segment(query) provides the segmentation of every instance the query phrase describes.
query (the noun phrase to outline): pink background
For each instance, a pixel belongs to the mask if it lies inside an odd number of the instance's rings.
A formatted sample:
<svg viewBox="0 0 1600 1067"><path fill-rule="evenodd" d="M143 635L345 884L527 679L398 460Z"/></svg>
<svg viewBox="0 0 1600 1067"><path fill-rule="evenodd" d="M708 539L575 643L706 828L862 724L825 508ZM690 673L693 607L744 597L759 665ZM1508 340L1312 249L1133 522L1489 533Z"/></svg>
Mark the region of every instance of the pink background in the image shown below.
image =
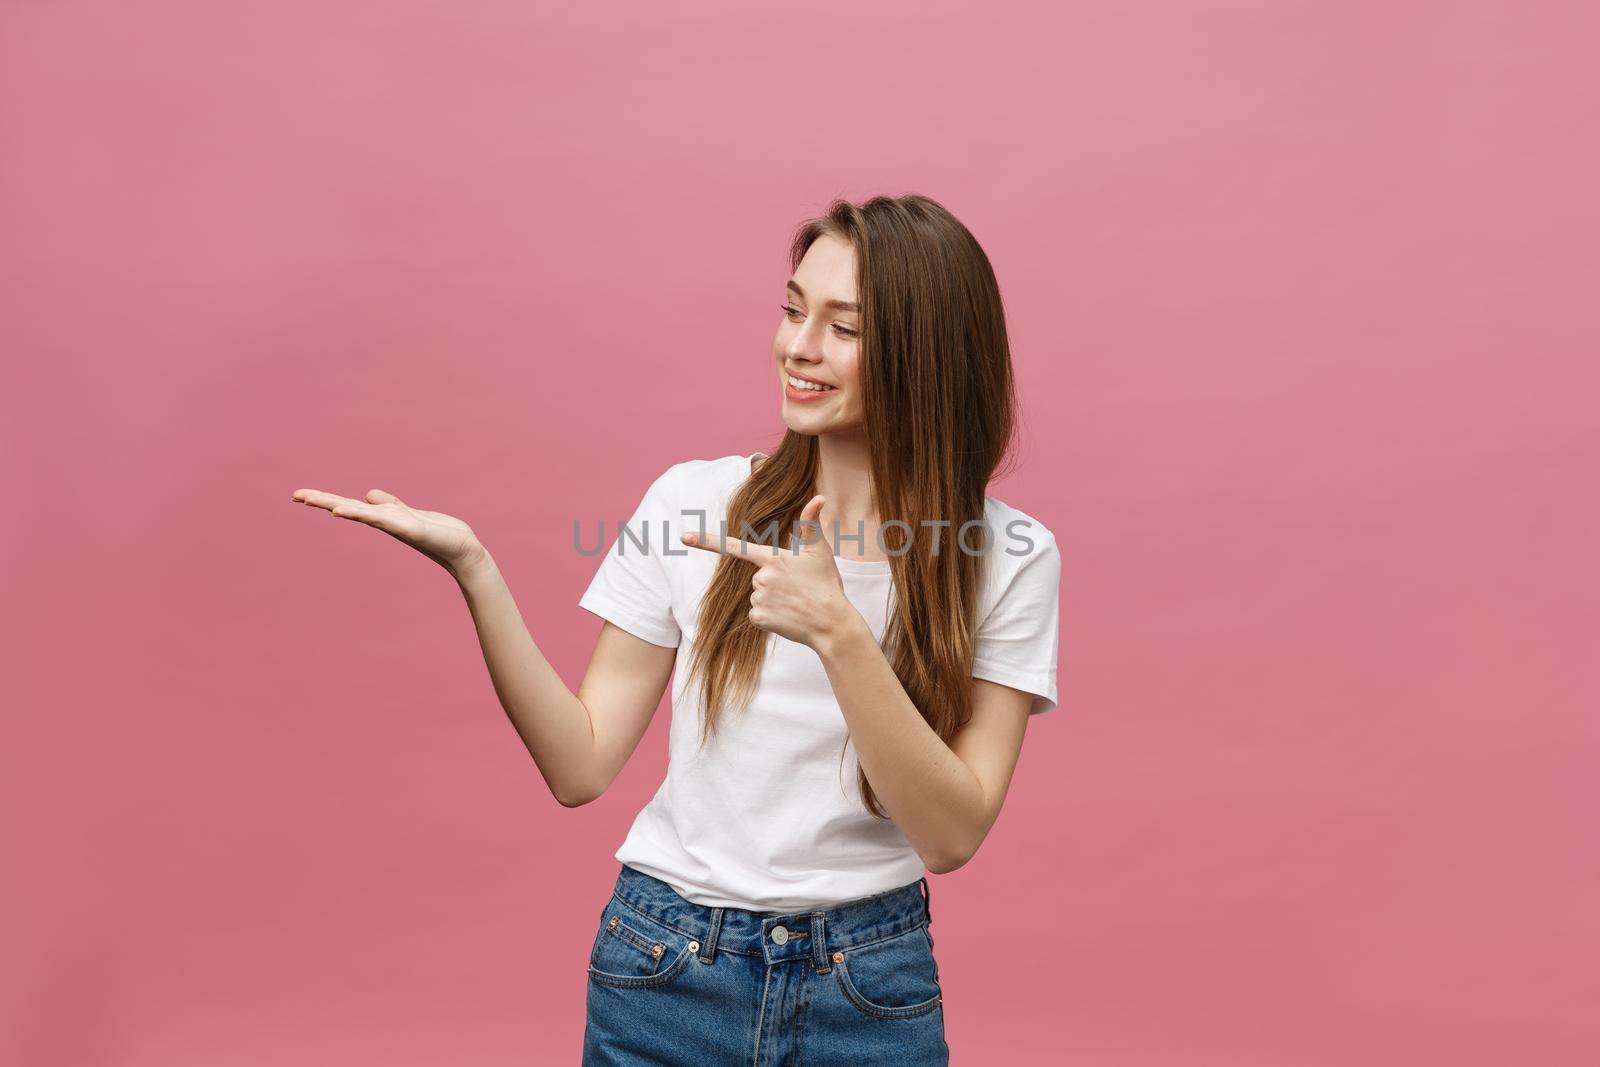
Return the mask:
<svg viewBox="0 0 1600 1067"><path fill-rule="evenodd" d="M769 360L791 227L838 195L921 192L944 202L983 242L1002 280L1026 416L1023 469L990 491L1053 526L1065 555L1059 711L1033 722L1002 821L968 868L930 881L951 1041L958 1063L1137 1065L1578 1065L1600 1061L1600 843L1596 447L1596 18L1590 5L1490 3L749 4L10 2L0 14L0 117L5 525L0 1062L42 1065L576 1063L582 1027L585 955L617 867L610 855L664 770L665 711L611 792L578 811L556 805L495 700L463 602L442 570L378 531L290 503L294 488L384 489L469 520L502 563L538 643L575 686L600 623L575 606L595 564L571 551L572 519L620 519L668 463L770 447L780 426Z"/></svg>

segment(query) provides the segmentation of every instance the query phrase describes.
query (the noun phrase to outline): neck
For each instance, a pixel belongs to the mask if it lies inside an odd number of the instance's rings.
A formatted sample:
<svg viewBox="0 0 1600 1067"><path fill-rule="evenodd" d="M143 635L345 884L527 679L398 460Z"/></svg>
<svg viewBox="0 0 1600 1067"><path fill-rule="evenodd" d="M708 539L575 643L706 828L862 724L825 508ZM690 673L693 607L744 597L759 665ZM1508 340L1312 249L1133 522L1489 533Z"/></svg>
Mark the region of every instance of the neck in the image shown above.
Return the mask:
<svg viewBox="0 0 1600 1067"><path fill-rule="evenodd" d="M884 558L876 542L878 523L872 496L870 452L864 430L819 435L816 492L826 497L820 516L824 531L831 539L836 522L840 533L853 537L859 529L865 534L864 546L851 539L836 547L840 555L855 558L879 559Z"/></svg>

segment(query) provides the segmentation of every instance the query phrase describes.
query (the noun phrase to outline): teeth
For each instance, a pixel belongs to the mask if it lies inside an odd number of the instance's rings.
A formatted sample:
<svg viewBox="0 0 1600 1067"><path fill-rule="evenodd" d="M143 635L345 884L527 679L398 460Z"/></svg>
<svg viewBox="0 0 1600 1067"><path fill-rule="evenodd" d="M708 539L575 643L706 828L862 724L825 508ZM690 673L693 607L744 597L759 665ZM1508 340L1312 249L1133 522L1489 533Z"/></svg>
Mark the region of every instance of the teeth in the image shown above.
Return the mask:
<svg viewBox="0 0 1600 1067"><path fill-rule="evenodd" d="M788 383L797 389L820 391L830 391L835 387L821 385L800 379L793 376L786 376Z"/></svg>

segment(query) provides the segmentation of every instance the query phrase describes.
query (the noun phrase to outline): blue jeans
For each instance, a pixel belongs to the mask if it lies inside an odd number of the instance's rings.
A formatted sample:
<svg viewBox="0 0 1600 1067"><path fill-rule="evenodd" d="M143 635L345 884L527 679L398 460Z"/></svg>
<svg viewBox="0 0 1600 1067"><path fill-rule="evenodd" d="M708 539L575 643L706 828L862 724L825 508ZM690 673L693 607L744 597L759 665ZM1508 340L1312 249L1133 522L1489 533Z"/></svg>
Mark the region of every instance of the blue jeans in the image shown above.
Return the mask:
<svg viewBox="0 0 1600 1067"><path fill-rule="evenodd" d="M926 879L870 897L807 913L778 913L707 907L686 900L664 882L624 865L600 919L589 960L583 1059L585 1067L684 1065L688 1067L868 1067L944 1067L949 1061L937 967L928 928L931 921Z"/></svg>

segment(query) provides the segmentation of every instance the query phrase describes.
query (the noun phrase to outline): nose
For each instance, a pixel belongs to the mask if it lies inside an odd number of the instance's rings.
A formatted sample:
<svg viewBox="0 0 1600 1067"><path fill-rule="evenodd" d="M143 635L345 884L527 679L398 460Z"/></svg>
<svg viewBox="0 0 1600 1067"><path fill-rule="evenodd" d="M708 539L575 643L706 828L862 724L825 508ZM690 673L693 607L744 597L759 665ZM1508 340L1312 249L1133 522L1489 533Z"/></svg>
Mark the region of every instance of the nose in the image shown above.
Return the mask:
<svg viewBox="0 0 1600 1067"><path fill-rule="evenodd" d="M785 354L791 359L798 362L802 361L812 363L819 362L822 358L821 334L803 325L791 333L787 342L784 346Z"/></svg>

